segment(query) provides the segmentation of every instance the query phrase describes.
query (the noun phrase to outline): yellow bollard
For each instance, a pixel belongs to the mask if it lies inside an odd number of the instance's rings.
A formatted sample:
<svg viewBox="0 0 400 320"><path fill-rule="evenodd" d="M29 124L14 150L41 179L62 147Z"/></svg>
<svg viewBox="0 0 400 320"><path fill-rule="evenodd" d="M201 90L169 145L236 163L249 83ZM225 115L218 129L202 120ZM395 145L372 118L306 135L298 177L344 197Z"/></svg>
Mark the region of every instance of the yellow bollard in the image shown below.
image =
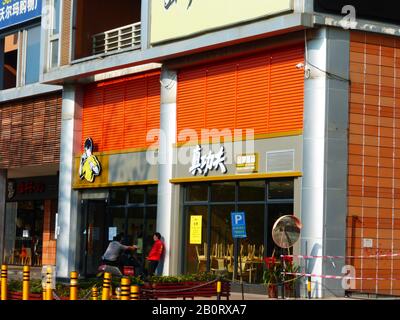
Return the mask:
<svg viewBox="0 0 400 320"><path fill-rule="evenodd" d="M98 300L98 289L97 287L93 287L91 291L91 300Z"/></svg>
<svg viewBox="0 0 400 320"><path fill-rule="evenodd" d="M23 269L23 293L22 300L29 300L30 286L30 267L28 266L24 266Z"/></svg>
<svg viewBox="0 0 400 320"><path fill-rule="evenodd" d="M46 290L45 297L46 295L46 300L53 300L52 287L52 268L49 266L46 271Z"/></svg>
<svg viewBox="0 0 400 320"><path fill-rule="evenodd" d="M308 298L311 299L311 277L308 277L307 282L307 286Z"/></svg>
<svg viewBox="0 0 400 320"><path fill-rule="evenodd" d="M130 279L125 277L124 276L121 280L121 300L130 300Z"/></svg>
<svg viewBox="0 0 400 320"><path fill-rule="evenodd" d="M70 281L70 300L78 300L78 274L76 271L72 271L74 272L71 272Z"/></svg>
<svg viewBox="0 0 400 320"><path fill-rule="evenodd" d="M121 300L121 289L122 288L118 287L115 289L115 294L116 300Z"/></svg>
<svg viewBox="0 0 400 320"><path fill-rule="evenodd" d="M109 300L110 298L111 279L111 274L107 272L105 273L104 274L103 286L102 293L102 300Z"/></svg>
<svg viewBox="0 0 400 320"><path fill-rule="evenodd" d="M7 300L7 281L8 269L6 265L2 265L1 270L1 300L3 301Z"/></svg>
<svg viewBox="0 0 400 320"><path fill-rule="evenodd" d="M217 300L221 300L222 285L221 281L218 281L217 284Z"/></svg>
<svg viewBox="0 0 400 320"><path fill-rule="evenodd" d="M130 288L130 300L139 300L139 286L137 285L132 285Z"/></svg>

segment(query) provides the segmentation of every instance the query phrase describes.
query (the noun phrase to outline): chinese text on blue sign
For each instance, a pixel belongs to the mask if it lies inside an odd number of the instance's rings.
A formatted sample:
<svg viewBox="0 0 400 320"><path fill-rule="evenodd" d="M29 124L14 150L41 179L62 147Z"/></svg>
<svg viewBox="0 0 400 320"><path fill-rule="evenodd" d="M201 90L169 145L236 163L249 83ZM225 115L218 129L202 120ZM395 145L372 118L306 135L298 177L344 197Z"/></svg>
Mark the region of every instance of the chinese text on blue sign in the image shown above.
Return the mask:
<svg viewBox="0 0 400 320"><path fill-rule="evenodd" d="M232 237L235 238L246 238L247 236L246 232L245 213L243 212L233 212L231 213L232 231Z"/></svg>
<svg viewBox="0 0 400 320"><path fill-rule="evenodd" d="M42 6L42 0L0 0L0 30L41 16Z"/></svg>

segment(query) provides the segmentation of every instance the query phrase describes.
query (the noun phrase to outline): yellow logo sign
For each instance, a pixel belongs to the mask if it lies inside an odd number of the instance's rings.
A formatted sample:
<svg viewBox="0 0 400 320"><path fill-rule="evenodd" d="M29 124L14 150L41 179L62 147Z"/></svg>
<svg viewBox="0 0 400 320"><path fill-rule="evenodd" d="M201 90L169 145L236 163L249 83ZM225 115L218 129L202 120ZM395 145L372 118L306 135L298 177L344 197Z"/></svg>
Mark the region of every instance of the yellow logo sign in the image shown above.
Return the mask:
<svg viewBox="0 0 400 320"><path fill-rule="evenodd" d="M101 166L96 156L92 154L93 152L93 142L91 138L86 138L84 146L84 152L81 157L79 171L80 178L83 180L84 179L91 183L94 182L95 177L100 175L101 170Z"/></svg>

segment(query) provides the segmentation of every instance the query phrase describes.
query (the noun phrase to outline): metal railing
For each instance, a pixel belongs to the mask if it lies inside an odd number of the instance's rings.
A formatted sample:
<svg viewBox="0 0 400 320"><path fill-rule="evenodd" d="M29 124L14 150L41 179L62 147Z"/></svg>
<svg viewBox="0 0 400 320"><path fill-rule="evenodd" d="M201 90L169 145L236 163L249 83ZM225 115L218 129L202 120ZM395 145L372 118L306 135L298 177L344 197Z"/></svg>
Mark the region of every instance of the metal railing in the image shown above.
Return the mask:
<svg viewBox="0 0 400 320"><path fill-rule="evenodd" d="M93 55L107 53L111 51L127 49L129 48L138 49L141 47L141 24L142 23L138 22L133 24L110 30L97 34L93 35L93 47L92 51Z"/></svg>

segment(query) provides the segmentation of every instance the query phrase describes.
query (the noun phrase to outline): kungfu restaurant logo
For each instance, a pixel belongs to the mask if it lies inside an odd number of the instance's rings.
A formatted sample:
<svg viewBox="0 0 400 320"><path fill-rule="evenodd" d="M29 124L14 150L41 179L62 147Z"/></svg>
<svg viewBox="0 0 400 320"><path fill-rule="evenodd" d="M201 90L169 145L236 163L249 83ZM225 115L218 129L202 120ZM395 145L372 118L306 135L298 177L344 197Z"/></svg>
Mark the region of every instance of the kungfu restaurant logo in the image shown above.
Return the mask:
<svg viewBox="0 0 400 320"><path fill-rule="evenodd" d="M167 11L171 6L171 5L176 4L178 0L164 0L164 7ZM189 9L191 7L193 0L188 0L188 4L187 9Z"/></svg>
<svg viewBox="0 0 400 320"><path fill-rule="evenodd" d="M94 182L95 177L100 175L101 167L100 163L95 155L93 155L93 142L91 138L87 138L84 145L84 152L81 157L79 171L80 178L83 180L84 179L89 182Z"/></svg>

